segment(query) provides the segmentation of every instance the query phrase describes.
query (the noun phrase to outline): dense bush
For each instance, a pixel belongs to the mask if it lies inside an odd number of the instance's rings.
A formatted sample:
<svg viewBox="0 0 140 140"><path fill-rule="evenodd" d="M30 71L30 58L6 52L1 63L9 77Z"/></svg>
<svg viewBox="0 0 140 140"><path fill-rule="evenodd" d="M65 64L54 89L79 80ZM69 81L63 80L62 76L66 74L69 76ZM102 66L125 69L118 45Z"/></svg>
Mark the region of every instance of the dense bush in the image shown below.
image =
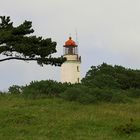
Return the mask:
<svg viewBox="0 0 140 140"><path fill-rule="evenodd" d="M140 96L140 89L130 89L126 90L118 89L105 88L91 87L80 84L74 84L62 83L64 84L55 81L49 80L47 81L36 81L32 82L24 87L20 87L15 85L10 87L8 93L15 94L20 94L24 96L24 97L33 98L52 97L59 97L69 101L75 101L79 102L83 104L95 103L100 102L105 102L120 103L124 103L129 101L133 98L139 98Z"/></svg>
<svg viewBox="0 0 140 140"><path fill-rule="evenodd" d="M32 82L28 85L22 88L22 91L23 95L27 96L28 97L40 97L44 96L42 97L47 96L59 96L59 94L67 89L70 85L71 84L66 83L62 84L62 83L51 80L42 81L44 80L40 81L34 81Z"/></svg>
<svg viewBox="0 0 140 140"><path fill-rule="evenodd" d="M62 93L59 95L64 99L70 101L77 101L84 104L94 103L101 102L108 102L119 103L121 103L119 102L124 103L130 100L126 95L125 91L121 90L109 89L103 88L105 89L95 88L90 88L86 86L75 86L67 89Z"/></svg>
<svg viewBox="0 0 140 140"><path fill-rule="evenodd" d="M140 98L140 89L128 89L130 90L126 90L126 94L128 97L135 98Z"/></svg>
<svg viewBox="0 0 140 140"><path fill-rule="evenodd" d="M116 66L118 65L112 66L105 63L101 64L103 65L96 66L92 66L90 70L87 73L85 77L85 78L82 79L82 83L85 85L93 87L106 88L110 88L117 89L115 88L121 89L125 89L123 90L134 88L139 88L140 90L140 70L134 70L125 68L121 66Z"/></svg>
<svg viewBox="0 0 140 140"><path fill-rule="evenodd" d="M70 87L64 91L64 92L60 94L60 97L66 100L71 101L77 101L81 103L86 103L84 104L90 103L94 101L94 98L89 94L89 90L88 87L79 85L80 86L76 86Z"/></svg>
<svg viewBox="0 0 140 140"><path fill-rule="evenodd" d="M20 94L30 98L55 97L59 97L69 101L76 101L85 104L100 102L103 102L124 103L128 101L133 98L139 98L140 96L140 71L138 70L127 69L121 66L113 66L103 63L102 65L98 66L97 67L93 66L91 68L83 79L81 84L74 84L57 82L52 80L40 81L34 81L32 82L28 85L20 87L21 86L14 85L9 88L9 92L7 93L14 94Z"/></svg>
<svg viewBox="0 0 140 140"><path fill-rule="evenodd" d="M22 87L21 87L17 85L12 85L14 86L10 86L8 90L10 94L20 94L22 91Z"/></svg>
<svg viewBox="0 0 140 140"><path fill-rule="evenodd" d="M7 93L5 92L0 91L0 95L3 95Z"/></svg>

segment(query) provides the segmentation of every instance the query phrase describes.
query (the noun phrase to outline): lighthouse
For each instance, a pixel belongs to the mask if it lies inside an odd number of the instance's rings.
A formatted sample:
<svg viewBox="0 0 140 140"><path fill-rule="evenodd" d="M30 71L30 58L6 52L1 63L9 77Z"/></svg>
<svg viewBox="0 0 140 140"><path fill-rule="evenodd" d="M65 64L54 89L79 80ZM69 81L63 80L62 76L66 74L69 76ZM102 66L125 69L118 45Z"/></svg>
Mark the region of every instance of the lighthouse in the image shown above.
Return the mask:
<svg viewBox="0 0 140 140"><path fill-rule="evenodd" d="M81 56L78 55L78 46L75 42L75 40L74 42L70 36L69 38L65 43L63 47L63 57L67 58L66 59L66 61L62 64L61 69L61 81L62 83L66 82L74 84L75 83L79 83L81 82L80 69L81 60Z"/></svg>

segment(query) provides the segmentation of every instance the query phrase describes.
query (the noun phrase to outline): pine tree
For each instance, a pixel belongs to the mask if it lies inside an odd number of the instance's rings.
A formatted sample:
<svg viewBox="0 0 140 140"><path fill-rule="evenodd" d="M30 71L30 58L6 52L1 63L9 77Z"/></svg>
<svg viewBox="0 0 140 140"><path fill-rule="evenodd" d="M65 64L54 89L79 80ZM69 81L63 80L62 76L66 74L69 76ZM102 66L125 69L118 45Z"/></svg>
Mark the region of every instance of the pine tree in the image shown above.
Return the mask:
<svg viewBox="0 0 140 140"><path fill-rule="evenodd" d="M34 31L32 28L32 22L28 21L25 20L23 23L16 27L13 26L13 22L11 22L10 17L0 16L1 21L0 24L0 55L4 55L5 57L1 59L0 58L0 62L13 59L27 61L36 61L39 65L43 66L43 64L49 65L48 64L57 66L61 66L61 65L65 60L65 59L61 57L55 58L51 56L53 55L51 54L56 53L56 42L54 42L49 38L44 39L41 37L31 36L30 34L34 32Z"/></svg>

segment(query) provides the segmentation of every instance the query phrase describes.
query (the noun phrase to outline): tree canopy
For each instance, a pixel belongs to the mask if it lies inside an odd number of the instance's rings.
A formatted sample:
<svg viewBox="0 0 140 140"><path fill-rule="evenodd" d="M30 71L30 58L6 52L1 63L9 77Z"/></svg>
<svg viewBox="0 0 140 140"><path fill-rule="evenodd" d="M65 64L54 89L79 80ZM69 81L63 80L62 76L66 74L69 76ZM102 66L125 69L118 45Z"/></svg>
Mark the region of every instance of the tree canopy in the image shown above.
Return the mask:
<svg viewBox="0 0 140 140"><path fill-rule="evenodd" d="M16 27L13 26L13 21L12 23L10 17L2 16L0 16L0 21L1 19L0 26L0 55L5 56L0 59L0 62L13 59L27 61L37 61L38 64L42 66L44 65L42 64L48 64L57 66L61 66L61 65L65 60L64 58L60 57L56 58L52 57L52 54L57 52L56 49L56 42L54 42L49 38L44 39L41 37L36 37L35 35L31 35L34 31L32 28L32 22L30 21L26 21L26 19L23 23Z"/></svg>
<svg viewBox="0 0 140 140"><path fill-rule="evenodd" d="M136 70L125 68L121 66L115 65L116 66L109 65L105 63L101 64L103 65L96 66L92 66L91 68L86 74L85 78L82 79L82 83L88 86L103 88L115 88L122 89L139 88L140 90L140 70Z"/></svg>

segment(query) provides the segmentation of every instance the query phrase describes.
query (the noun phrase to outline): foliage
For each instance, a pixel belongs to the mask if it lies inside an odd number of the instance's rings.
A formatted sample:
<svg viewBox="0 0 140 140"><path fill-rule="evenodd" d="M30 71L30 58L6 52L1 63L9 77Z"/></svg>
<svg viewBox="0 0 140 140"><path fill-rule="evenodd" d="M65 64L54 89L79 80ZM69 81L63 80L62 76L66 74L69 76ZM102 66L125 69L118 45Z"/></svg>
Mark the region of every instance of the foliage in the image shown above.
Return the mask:
<svg viewBox="0 0 140 140"><path fill-rule="evenodd" d="M17 85L12 85L14 86L10 86L8 90L10 94L20 94L22 91L22 87L21 87Z"/></svg>
<svg viewBox="0 0 140 140"><path fill-rule="evenodd" d="M2 93L4 92L0 91L0 95L4 94Z"/></svg>
<svg viewBox="0 0 140 140"><path fill-rule="evenodd" d="M69 101L74 101L79 102L83 104L88 104L101 102L122 103L133 101L133 98L140 98L140 88L133 88L132 83L137 81L133 81L128 84L130 84L132 88L125 89L126 84L125 83L127 80L122 84L118 81L122 78L117 78L119 77L116 75L121 75L119 72L116 72L116 67L118 68L119 66L112 67L112 66L105 64L100 65L102 66L97 66L100 68L94 68L88 72L85 78L83 79L81 84L74 84L57 82L52 80L40 81L34 81L32 82L28 85L20 87L15 85L9 88L9 93L13 94L17 94L21 93L24 97L32 98L32 99L48 97L57 97L62 98ZM134 72L136 71L134 70L129 70L126 69L122 67L120 68L125 70L122 71L124 71L124 75L122 73L122 77L124 77L125 73L125 71L127 72L129 71L129 75L127 79L132 78L131 76L130 78L131 72L130 71ZM138 73L138 69L136 72Z"/></svg>
<svg viewBox="0 0 140 140"><path fill-rule="evenodd" d="M128 89L130 90L126 90L126 94L128 97L135 98L140 98L140 89Z"/></svg>
<svg viewBox="0 0 140 140"><path fill-rule="evenodd" d="M38 64L42 66L44 65L42 64L49 64L59 66L65 61L65 59L61 57L57 58L53 58L51 55L54 53L56 53L56 42L54 42L50 39L52 38L42 39L42 37L30 36L28 35L30 34L34 32L34 31L32 28L32 22L28 21L25 20L23 23L16 27L13 26L13 22L11 22L10 17L0 16L1 21L0 24L0 54L6 56L6 58L1 59L0 62L3 61L14 59L28 61L37 61Z"/></svg>
<svg viewBox="0 0 140 140"><path fill-rule="evenodd" d="M33 98L45 96L50 97L59 96L60 93L66 90L66 88L70 86L70 84L66 83L62 84L61 82L57 82L52 80L45 80L47 81L41 80L43 81L34 81L32 82L28 85L24 87L23 87L22 91L23 95L25 95L27 97L33 97Z"/></svg>
<svg viewBox="0 0 140 140"><path fill-rule="evenodd" d="M94 101L94 97L92 97L89 93L89 89L87 87L83 86L79 86L75 87L71 87L67 89L62 93L61 92L60 97L66 100L71 101L77 101L84 104L92 103Z"/></svg>
<svg viewBox="0 0 140 140"><path fill-rule="evenodd" d="M114 67L105 63L101 64L103 65L96 66L92 66L90 70L87 73L85 77L85 78L82 79L82 83L85 85L93 87L105 88L124 89L124 90L132 88L139 88L140 90L140 70L136 70L124 68L125 67L115 65Z"/></svg>
<svg viewBox="0 0 140 140"><path fill-rule="evenodd" d="M121 103L125 103L129 101L131 101L130 98L127 97L125 91L121 90L108 89L106 88L102 89L98 88L93 88L85 86L81 86L83 85L80 86L76 86L67 88L64 92L60 94L60 97L66 100L71 101L77 101L83 104L95 103L100 102L104 102Z"/></svg>

